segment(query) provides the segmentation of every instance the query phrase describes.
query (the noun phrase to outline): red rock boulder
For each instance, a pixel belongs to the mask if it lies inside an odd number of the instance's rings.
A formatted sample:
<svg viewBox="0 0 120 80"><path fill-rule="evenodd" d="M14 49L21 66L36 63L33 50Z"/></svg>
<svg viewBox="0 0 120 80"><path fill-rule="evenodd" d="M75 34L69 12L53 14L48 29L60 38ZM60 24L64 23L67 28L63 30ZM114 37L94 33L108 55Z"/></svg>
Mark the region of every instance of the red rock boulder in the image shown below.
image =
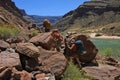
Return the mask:
<svg viewBox="0 0 120 80"><path fill-rule="evenodd" d="M6 51L2 52L0 54L0 67L6 67L7 66L12 67L16 67L17 69L21 69L22 67L21 66L20 57L19 59L19 54L17 53L13 53Z"/></svg>
<svg viewBox="0 0 120 80"><path fill-rule="evenodd" d="M41 46L45 49L50 50L54 50L55 48L59 51L58 49L61 45L62 39L62 35L58 32L54 33L52 32L48 32L46 33L41 33L34 37L29 40L29 42L30 42L36 45L37 46ZM58 34L54 36L53 34ZM60 34L61 38L59 36Z"/></svg>
<svg viewBox="0 0 120 80"><path fill-rule="evenodd" d="M39 46L40 54L40 58L39 56L40 59L38 60L42 60L42 66L46 66L46 67L50 68L51 72L54 73L55 76L60 77L60 75L62 75L65 70L67 66L67 61L65 57L62 53L55 51L49 51L44 49L40 47Z"/></svg>
<svg viewBox="0 0 120 80"><path fill-rule="evenodd" d="M10 48L10 44L9 44L6 42L2 40L0 40L0 49L2 50L6 50L4 49Z"/></svg>
<svg viewBox="0 0 120 80"><path fill-rule="evenodd" d="M27 56L33 58L39 57L40 53L39 54L39 49L31 43L18 43L16 47L16 51L19 53Z"/></svg>
<svg viewBox="0 0 120 80"><path fill-rule="evenodd" d="M84 48L86 52L86 54L81 55L77 55L79 56L79 60L82 62L90 62L95 59L96 56L98 52L98 50L94 44L93 45L92 41L90 41L85 35L77 34L73 34L75 35L71 35L68 40L69 45L71 45L71 41L72 39L77 40L81 40L83 42ZM72 55L74 54L66 52L64 52L68 55L71 54ZM77 53L76 52L76 54L77 54Z"/></svg>

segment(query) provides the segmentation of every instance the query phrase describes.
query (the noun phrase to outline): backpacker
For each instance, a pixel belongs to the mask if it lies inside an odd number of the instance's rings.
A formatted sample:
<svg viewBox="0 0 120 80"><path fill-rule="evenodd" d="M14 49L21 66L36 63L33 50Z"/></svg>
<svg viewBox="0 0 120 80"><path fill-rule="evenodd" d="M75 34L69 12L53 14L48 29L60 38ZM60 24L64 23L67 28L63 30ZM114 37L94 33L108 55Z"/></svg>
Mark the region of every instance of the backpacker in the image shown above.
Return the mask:
<svg viewBox="0 0 120 80"><path fill-rule="evenodd" d="M80 40L76 40L75 42L77 50L77 54L78 53L82 54L84 50L83 42Z"/></svg>
<svg viewBox="0 0 120 80"><path fill-rule="evenodd" d="M50 24L49 20L45 19L43 22L43 27L47 28L45 29L50 29L51 28L51 24Z"/></svg>
<svg viewBox="0 0 120 80"><path fill-rule="evenodd" d="M57 40L63 41L62 40L63 38L61 34L58 30L59 29L55 29L53 30L51 35L53 36L54 40L58 41Z"/></svg>

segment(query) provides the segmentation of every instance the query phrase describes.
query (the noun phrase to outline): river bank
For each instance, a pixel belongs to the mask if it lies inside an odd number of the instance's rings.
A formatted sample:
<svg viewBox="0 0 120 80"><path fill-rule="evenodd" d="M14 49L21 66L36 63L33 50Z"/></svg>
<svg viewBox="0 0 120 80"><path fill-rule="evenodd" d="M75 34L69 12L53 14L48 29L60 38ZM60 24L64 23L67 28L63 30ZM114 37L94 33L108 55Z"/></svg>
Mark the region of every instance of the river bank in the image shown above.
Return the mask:
<svg viewBox="0 0 120 80"><path fill-rule="evenodd" d="M94 38L103 39L120 39L120 36L112 36L102 35L96 36L97 33L91 33L89 34L90 38Z"/></svg>

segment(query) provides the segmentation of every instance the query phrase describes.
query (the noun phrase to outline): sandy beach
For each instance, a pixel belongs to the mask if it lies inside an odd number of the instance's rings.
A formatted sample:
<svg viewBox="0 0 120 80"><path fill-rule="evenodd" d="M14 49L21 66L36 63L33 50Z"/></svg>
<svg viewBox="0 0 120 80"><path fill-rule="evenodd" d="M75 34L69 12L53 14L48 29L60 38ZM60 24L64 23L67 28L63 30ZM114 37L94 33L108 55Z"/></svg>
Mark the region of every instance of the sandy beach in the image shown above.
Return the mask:
<svg viewBox="0 0 120 80"><path fill-rule="evenodd" d="M95 37L96 33L92 33L88 35L92 38L96 38L105 39L120 39L120 37L118 36L108 36L106 35L96 36Z"/></svg>

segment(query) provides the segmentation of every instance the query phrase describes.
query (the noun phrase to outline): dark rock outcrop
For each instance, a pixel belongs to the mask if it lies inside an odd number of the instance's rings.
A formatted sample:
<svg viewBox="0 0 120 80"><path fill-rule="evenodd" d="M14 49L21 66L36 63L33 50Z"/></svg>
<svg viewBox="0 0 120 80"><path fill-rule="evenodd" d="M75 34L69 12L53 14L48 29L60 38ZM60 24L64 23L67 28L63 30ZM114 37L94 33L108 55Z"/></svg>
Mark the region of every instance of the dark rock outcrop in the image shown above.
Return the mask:
<svg viewBox="0 0 120 80"><path fill-rule="evenodd" d="M71 11L63 16L63 17L60 21L55 24L55 27L59 28L61 30L65 30L69 28L70 27L81 27L79 28L86 27L91 27L89 26L95 27L102 26L110 23L119 22L120 20L120 1L118 0L93 0L91 1L85 2L85 3L81 5L76 9L72 11ZM116 31L118 32L120 31L117 31L117 28ZM119 25L118 27L120 28Z"/></svg>
<svg viewBox="0 0 120 80"><path fill-rule="evenodd" d="M11 68L5 67L4 68L0 68L0 80L9 80L11 76L12 70Z"/></svg>
<svg viewBox="0 0 120 80"><path fill-rule="evenodd" d="M19 9L23 16L27 16L27 14L24 9Z"/></svg>

